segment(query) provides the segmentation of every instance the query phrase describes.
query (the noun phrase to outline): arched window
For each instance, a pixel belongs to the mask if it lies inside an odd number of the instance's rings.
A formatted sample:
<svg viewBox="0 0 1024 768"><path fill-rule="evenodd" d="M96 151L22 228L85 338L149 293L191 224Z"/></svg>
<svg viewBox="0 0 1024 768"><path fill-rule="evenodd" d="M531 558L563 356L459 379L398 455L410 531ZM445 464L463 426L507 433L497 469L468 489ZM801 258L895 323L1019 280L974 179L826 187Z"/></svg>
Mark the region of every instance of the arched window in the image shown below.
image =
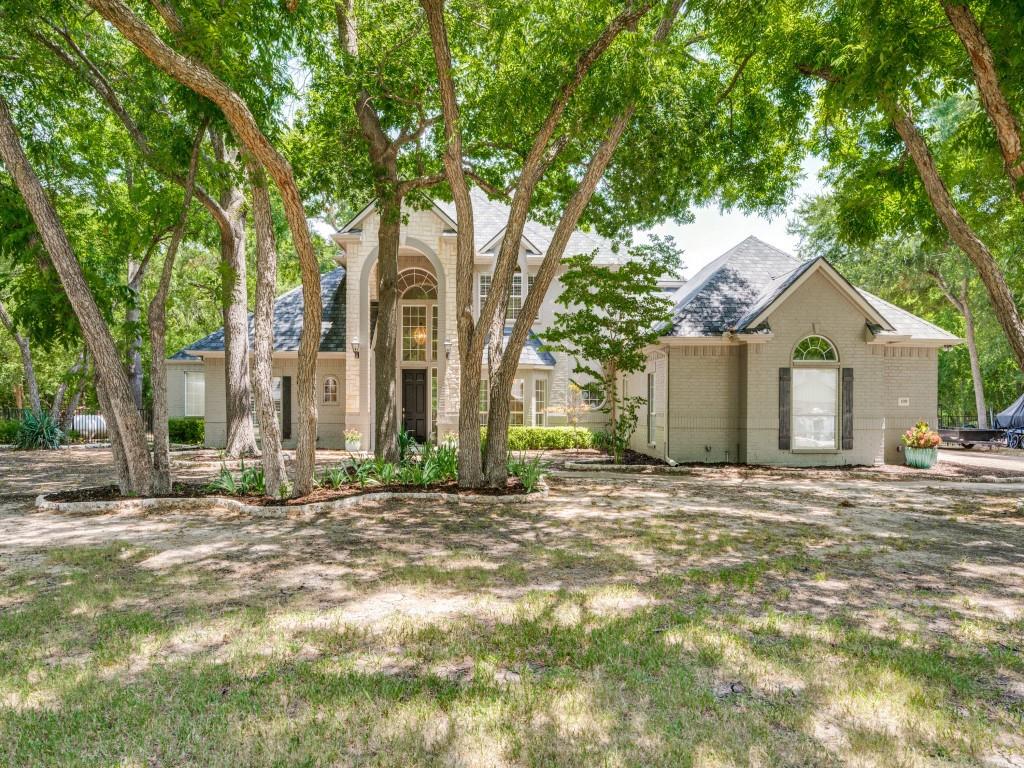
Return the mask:
<svg viewBox="0 0 1024 768"><path fill-rule="evenodd" d="M408 300L437 300L437 280L430 272L418 267L413 267L404 270L399 274L396 283L396 292L401 299Z"/></svg>
<svg viewBox="0 0 1024 768"><path fill-rule="evenodd" d="M794 450L815 451L834 450L838 448L839 426L839 357L835 346L825 337L813 335L800 340L794 348L792 359L792 446Z"/></svg>
<svg viewBox="0 0 1024 768"><path fill-rule="evenodd" d="M334 404L338 402L338 380L334 377L325 377L323 385L323 402L326 404Z"/></svg>
<svg viewBox="0 0 1024 768"><path fill-rule="evenodd" d="M835 348L830 341L821 336L813 335L801 340L794 349L793 358L794 363L809 362L838 362L838 357Z"/></svg>

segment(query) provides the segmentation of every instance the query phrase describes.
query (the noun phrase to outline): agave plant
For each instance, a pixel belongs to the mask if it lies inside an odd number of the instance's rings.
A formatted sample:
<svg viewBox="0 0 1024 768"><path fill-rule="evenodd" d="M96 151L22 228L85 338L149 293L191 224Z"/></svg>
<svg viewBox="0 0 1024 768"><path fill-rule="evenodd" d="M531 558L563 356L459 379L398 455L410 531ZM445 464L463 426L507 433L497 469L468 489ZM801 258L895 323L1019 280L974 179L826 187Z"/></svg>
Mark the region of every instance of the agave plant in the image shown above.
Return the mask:
<svg viewBox="0 0 1024 768"><path fill-rule="evenodd" d="M206 490L212 492L218 492L230 495L241 495L241 486L232 473L226 466L222 465L219 475L216 479L207 484Z"/></svg>
<svg viewBox="0 0 1024 768"><path fill-rule="evenodd" d="M37 415L26 410L15 438L15 443L18 448L24 450L32 450L41 449L54 450L59 448L65 436L58 424L48 413L44 412Z"/></svg>
<svg viewBox="0 0 1024 768"><path fill-rule="evenodd" d="M336 490L342 488L350 482L351 478L347 466L337 466L325 470L322 474L320 481L322 485Z"/></svg>

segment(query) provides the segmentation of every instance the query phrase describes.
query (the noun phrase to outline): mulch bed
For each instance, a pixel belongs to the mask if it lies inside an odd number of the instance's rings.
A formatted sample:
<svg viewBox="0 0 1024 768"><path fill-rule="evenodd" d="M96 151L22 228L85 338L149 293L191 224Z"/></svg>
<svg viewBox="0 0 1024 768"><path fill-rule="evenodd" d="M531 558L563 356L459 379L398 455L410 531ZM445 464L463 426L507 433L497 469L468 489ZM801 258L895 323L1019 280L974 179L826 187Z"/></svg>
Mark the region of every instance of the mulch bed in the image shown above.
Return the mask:
<svg viewBox="0 0 1024 768"><path fill-rule="evenodd" d="M448 493L454 496L488 496L499 497L525 494L526 490L518 478L508 478L505 489L487 488L460 490L456 481L428 486L395 484L389 485L346 486L339 489L319 487L306 496L281 500L263 496L245 495L232 495L208 490L204 484L174 483L170 493L153 495L149 498L230 498L254 506L296 506L376 493ZM90 502L123 500L130 497L122 496L116 484L47 494L45 499L56 502Z"/></svg>

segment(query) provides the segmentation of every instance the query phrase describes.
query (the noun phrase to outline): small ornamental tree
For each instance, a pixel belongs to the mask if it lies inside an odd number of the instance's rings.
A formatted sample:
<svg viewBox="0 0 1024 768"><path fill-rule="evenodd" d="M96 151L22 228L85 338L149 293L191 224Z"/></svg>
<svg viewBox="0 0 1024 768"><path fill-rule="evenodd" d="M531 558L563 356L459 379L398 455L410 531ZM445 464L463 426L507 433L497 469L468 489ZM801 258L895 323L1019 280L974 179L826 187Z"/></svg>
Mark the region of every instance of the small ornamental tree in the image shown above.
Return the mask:
<svg viewBox="0 0 1024 768"><path fill-rule="evenodd" d="M575 373L588 376L600 385L604 400L601 410L608 414L611 442L615 460L619 462L637 423L637 411L644 398L625 396L619 387L620 376L643 370L646 361L645 348L656 342L665 323L670 320L671 302L656 290L656 281L667 274L675 274L681 266L680 254L671 238L654 238L651 243L630 248L630 259L621 265L607 266L595 264L595 253L571 256L563 261L567 268L561 279L563 289L558 301L567 311L556 313L554 324L541 335L547 348L571 354L575 359Z"/></svg>

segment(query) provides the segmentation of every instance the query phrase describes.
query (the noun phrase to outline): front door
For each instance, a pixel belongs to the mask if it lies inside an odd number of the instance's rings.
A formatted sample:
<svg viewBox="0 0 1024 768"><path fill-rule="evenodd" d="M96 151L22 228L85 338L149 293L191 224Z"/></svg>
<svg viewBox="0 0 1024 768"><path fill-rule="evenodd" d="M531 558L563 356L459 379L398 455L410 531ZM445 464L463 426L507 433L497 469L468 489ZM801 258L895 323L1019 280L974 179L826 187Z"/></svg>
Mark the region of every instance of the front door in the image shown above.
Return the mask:
<svg viewBox="0 0 1024 768"><path fill-rule="evenodd" d="M416 438L420 442L425 442L427 438L427 370L410 370L402 370L402 424L405 430Z"/></svg>

